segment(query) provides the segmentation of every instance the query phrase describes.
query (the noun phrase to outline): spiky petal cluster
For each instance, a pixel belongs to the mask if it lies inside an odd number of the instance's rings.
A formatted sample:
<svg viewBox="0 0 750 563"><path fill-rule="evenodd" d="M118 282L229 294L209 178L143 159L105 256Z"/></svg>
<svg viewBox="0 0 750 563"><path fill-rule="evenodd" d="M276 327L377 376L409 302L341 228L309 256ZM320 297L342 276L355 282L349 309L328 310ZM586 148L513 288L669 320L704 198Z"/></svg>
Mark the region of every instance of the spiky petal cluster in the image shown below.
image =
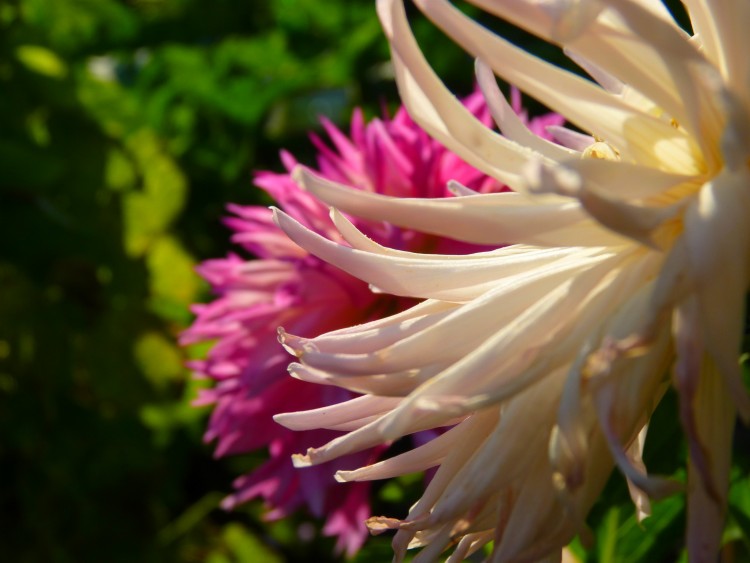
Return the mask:
<svg viewBox="0 0 750 563"><path fill-rule="evenodd" d="M329 440L340 433L328 430L293 432L273 423L272 416L284 411L322 408L354 397L351 392L330 386L320 386L287 377L287 356L277 342L276 327L283 326L297 334L312 337L336 328L364 322L404 308L408 301L388 295L374 295L365 283L336 269L293 244L273 222L270 210L264 207L231 205L234 216L226 221L235 230L233 241L259 258L250 262L234 254L202 264L198 271L211 285L218 297L211 303L193 307L198 318L182 339L184 344L215 339L207 359L191 364L196 372L217 382L214 387L203 392L199 404L215 404L205 440L218 442L216 456L241 453L267 447L271 458L255 471L236 480L236 492L224 501L226 508L261 496L270 508L269 518L281 518L304 504L318 517L327 516L326 534L339 536L339 548L352 555L367 536L364 521L369 515L369 483L337 486L327 466L300 472L294 470L289 456L311 443ZM412 198L445 197L448 179L456 179L481 192L498 190L501 185L469 165L421 131L402 108L392 119L365 121L357 110L348 137L327 121L322 122L334 148L316 136L311 137L318 151L317 173L352 190ZM289 174L298 164L289 153L281 154L287 173L259 173L255 181L290 215L315 232L333 239L337 237L326 207L299 187ZM357 226L374 241L401 249L467 253L481 247L358 219ZM463 101L467 110L485 124L492 122L480 94L475 93ZM562 125L562 118L551 114L530 120L529 127L547 137L546 126ZM352 468L375 460L378 448L349 456L342 462ZM517 91L513 109L525 120Z"/></svg>
<svg viewBox="0 0 750 563"><path fill-rule="evenodd" d="M373 532L395 529L394 547L399 561L407 547L425 546L415 560L434 560L447 546L456 545L449 561L457 561L494 539L493 561L533 561L560 555L560 550L582 526L614 463L626 475L640 515L648 512L648 499L673 493L679 485L646 472L641 454L650 415L670 383L679 394L681 422L689 441L687 546L692 561L713 561L720 543L736 412L749 419L750 405L738 368L745 296L750 276L750 40L743 26L750 21L750 1L685 0L694 35L684 32L658 0L469 0L472 4L560 46L593 77L587 80L534 57L473 21L445 0L414 0L420 10L477 59L477 78L503 136L492 132L455 101L426 62L410 30L402 0L378 0L378 10L392 49L393 65L404 105L425 130L480 170L513 188L516 192L480 195L453 183L455 198L438 200L403 199L349 190L308 172L299 172L300 182L321 200L349 214L474 243L507 247L466 256L422 255L382 246L367 238L339 212L332 214L346 246L310 232L280 211L275 220L301 247L390 294L424 300L401 314L309 339L283 334L284 345L300 360L290 368L297 377L366 394L321 412L289 413L276 419L298 430L325 427L330 419L350 433L296 458L298 466L321 463L429 428L450 428L441 436L404 454L337 475L343 481L369 481L437 466L436 475L405 519L373 518L368 523ZM566 117L587 134L559 131L564 147L539 139L514 118L495 83L493 72Z"/></svg>

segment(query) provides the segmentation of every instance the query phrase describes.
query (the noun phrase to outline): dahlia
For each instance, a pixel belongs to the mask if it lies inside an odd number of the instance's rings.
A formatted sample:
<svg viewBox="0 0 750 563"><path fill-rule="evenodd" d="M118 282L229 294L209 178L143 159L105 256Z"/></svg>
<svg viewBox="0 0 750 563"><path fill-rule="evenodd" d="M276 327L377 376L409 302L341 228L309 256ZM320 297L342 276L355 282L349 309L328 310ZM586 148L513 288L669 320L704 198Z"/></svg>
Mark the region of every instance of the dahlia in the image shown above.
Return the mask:
<svg viewBox="0 0 750 563"><path fill-rule="evenodd" d="M289 457L305 445L330 439L341 433L325 429L296 433L273 423L272 416L284 411L323 408L355 397L352 392L336 387L316 385L287 377L286 355L277 341L276 327L282 325L300 335L311 337L338 328L371 320L405 308L411 301L370 292L365 282L344 273L294 245L273 222L271 213L266 207L230 205L233 216L226 221L235 232L232 241L258 258L249 261L234 253L225 258L205 261L198 270L218 295L212 303L195 305L196 322L182 335L182 344L215 340L207 358L190 364L197 374L215 381L215 386L202 392L197 404L214 404L205 440L217 442L217 457L268 448L269 458L262 466L235 481L235 492L222 503L227 509L260 496L267 503L267 518L278 519L305 505L317 517L326 517L324 533L338 537L337 549L351 555L360 547L368 533L363 523L369 515L369 483L355 483L342 490L327 466L296 472ZM502 186L429 138L401 108L393 117L365 122L361 110L354 113L349 138L327 120L322 123L333 147L314 135L311 139L318 151L317 174L350 190L415 198L445 197L448 179L456 179L480 192L495 191ZM282 152L286 173L261 172L254 179L287 213L318 234L340 241L328 217L328 208L299 188L289 173L298 165L290 153ZM464 253L483 247L355 218L356 225L373 240L399 249ZM465 108L485 124L492 122L480 94L474 93L464 100ZM351 469L376 460L380 449L376 447L346 456L342 463ZM562 125L560 116L546 115L527 122L539 134L548 137L545 127ZM517 92L512 105L520 120L527 123Z"/></svg>
<svg viewBox="0 0 750 563"><path fill-rule="evenodd" d="M424 58L411 32L401 0L378 0L378 10L389 41L400 94L409 113L427 132L472 165L515 191L480 195L456 178L449 185L456 198L416 199L348 189L302 168L294 175L308 191L336 209L331 213L345 244L311 231L279 210L275 221L302 248L370 284L377 292L422 300L418 305L392 316L307 339L281 329L281 341L299 359L289 369L298 378L364 394L326 409L277 415L278 422L295 429L338 428L349 432L294 458L298 466L317 465L427 429L448 429L438 437L401 455L337 473L339 481L364 482L437 467L422 497L403 518L377 517L367 521L373 533L397 529L393 542L397 561L409 547L424 547L414 561L433 560L448 547L456 547L448 561L457 561L494 540L491 561L555 560L576 533L586 533L584 520L615 464L626 477L639 515L649 513L648 499L675 493L682 485L646 471L641 456L650 416L670 384L680 398L680 419L689 444L686 544L691 561L714 561L720 544L728 487L732 435L736 414L750 420L750 401L742 382L738 361L744 321L744 300L750 278L750 114L749 1L684 0L694 33L685 32L657 0L470 0L474 5L558 45L591 76L591 81L535 58L475 22L445 0L414 0L420 10L477 59L477 79L502 135L488 129L447 91ZM422 254L378 244L340 212L496 249L460 256ZM559 130L560 147L534 135L509 112L492 72L542 102L583 131Z"/></svg>

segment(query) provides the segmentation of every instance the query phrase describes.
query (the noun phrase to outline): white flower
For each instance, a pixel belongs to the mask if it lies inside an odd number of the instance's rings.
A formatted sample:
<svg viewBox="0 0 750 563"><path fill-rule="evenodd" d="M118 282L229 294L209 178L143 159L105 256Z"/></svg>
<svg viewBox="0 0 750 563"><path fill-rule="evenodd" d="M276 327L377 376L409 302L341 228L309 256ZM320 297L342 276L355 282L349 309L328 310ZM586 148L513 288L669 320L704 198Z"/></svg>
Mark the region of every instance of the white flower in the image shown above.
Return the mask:
<svg viewBox="0 0 750 563"><path fill-rule="evenodd" d="M282 415L277 420L291 428L335 428L349 433L296 459L298 465L316 464L428 428L451 427L443 435L414 450L358 470L338 473L339 480L379 479L439 466L435 477L405 519L374 518L371 530L398 529L393 545L399 560L407 546L425 546L418 560L432 560L454 543L453 562L494 540L493 561L531 561L559 556L561 547L584 528L584 519L615 463L628 479L640 515L648 514L648 499L674 493L678 484L647 473L640 457L650 416L670 383L679 393L681 422L689 441L687 544L692 561L713 561L721 540L735 415L750 419L750 405L737 360L742 336L744 301L750 278L750 40L745 28L750 19L750 1L684 0L695 35L684 33L657 0L472 0L474 4L563 48L595 81L586 80L536 58L480 26L444 0L414 0L420 9L477 60L477 77L503 135L487 130L448 92L426 62L410 30L401 0L378 0L378 10L391 47L401 98L419 125L471 164L514 188L515 193L479 195L455 184L456 198L440 200L399 199L347 189L300 170L299 183L333 207L361 217L500 248L471 256L420 255L384 248L363 236L336 210L331 216L350 247L325 240L277 211L277 221L293 240L314 254L369 282L374 290L424 299L418 306L389 318L305 340L280 332L282 343L300 359L289 368L294 377L364 393L353 401L315 411ZM559 113L591 136L558 129L564 147L535 137L509 112L491 71Z"/></svg>

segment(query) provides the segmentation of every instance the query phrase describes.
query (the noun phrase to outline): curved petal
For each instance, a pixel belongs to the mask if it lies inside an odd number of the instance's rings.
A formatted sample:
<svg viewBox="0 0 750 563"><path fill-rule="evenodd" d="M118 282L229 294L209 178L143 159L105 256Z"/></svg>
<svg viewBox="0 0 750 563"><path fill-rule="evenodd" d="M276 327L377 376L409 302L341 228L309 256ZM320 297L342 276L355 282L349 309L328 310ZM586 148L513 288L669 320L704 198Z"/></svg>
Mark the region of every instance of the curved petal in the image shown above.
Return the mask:
<svg viewBox="0 0 750 563"><path fill-rule="evenodd" d="M589 230L578 228L587 218L578 203L555 196L540 198L517 193L484 194L451 198L429 199L393 198L377 194L355 191L319 177L300 169L298 179L303 187L327 203L347 213L366 219L387 221L392 224L472 243L501 245L519 243L546 246L582 246L616 244L616 238L606 236L606 230L600 228L596 236ZM596 225L591 227L596 233Z"/></svg>
<svg viewBox="0 0 750 563"><path fill-rule="evenodd" d="M474 22L444 0L430 0L424 7L426 15L474 56L487 61L499 76L520 88L583 129L610 143L630 159L657 168L698 173L694 156L696 151L689 136L664 121L642 113L589 81L554 66L528 54ZM391 38L395 50L399 52L398 38ZM663 148L655 150L653 139L658 139ZM668 157L656 156L660 150L668 151ZM401 9L393 16L395 21L399 21ZM405 20L400 27L406 26Z"/></svg>
<svg viewBox="0 0 750 563"><path fill-rule="evenodd" d="M688 552L691 560L698 562L714 561L719 550L724 523L731 464L732 438L735 422L736 412L732 405L731 391L728 389L712 361L708 360L704 363L695 398L694 406L697 435L701 445L706 450L709 463L709 479L708 483L691 459L688 465L688 519L686 535Z"/></svg>
<svg viewBox="0 0 750 563"><path fill-rule="evenodd" d="M478 84L487 103L489 109L501 133L506 137L531 148L541 154L550 158L557 159L573 158L579 156L575 151L553 143L534 134L523 122L512 108L500 91L493 73L490 67L480 59L475 60L475 71Z"/></svg>
<svg viewBox="0 0 750 563"><path fill-rule="evenodd" d="M750 224L747 220L750 209L750 169L744 167L735 172L725 171L702 188L697 200L686 212L684 238L689 254L689 275L695 285L706 350L713 359L732 391L732 396L740 414L746 422L750 421L750 399L742 381L738 358L744 326L743 316L736 312L744 310L745 296L750 280Z"/></svg>

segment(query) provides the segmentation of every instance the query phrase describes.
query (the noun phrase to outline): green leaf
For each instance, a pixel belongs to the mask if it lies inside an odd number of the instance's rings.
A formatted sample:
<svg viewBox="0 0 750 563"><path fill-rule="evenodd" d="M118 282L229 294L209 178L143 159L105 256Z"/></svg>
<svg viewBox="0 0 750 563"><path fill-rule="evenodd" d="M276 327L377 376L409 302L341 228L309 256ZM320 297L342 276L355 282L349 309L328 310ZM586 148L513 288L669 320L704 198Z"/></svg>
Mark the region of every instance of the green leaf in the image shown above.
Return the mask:
<svg viewBox="0 0 750 563"><path fill-rule="evenodd" d="M162 236L153 242L148 252L146 260L150 275L149 283L150 287L152 309L163 317L185 324L191 318L187 308L195 301L202 283L194 271L195 262L193 258L184 248L177 239L171 236Z"/></svg>
<svg viewBox="0 0 750 563"><path fill-rule="evenodd" d="M29 69L39 74L53 78L59 79L63 78L67 75L68 71L66 63L52 51L44 47L36 45L21 45L16 50L16 56L21 63Z"/></svg>
<svg viewBox="0 0 750 563"><path fill-rule="evenodd" d="M724 538L727 542L737 541L741 542L746 555L750 556L750 477L735 469L731 486L730 487L728 503L729 521L729 526Z"/></svg>
<svg viewBox="0 0 750 563"><path fill-rule="evenodd" d="M156 387L163 387L166 382L179 380L184 377L183 359L176 347L174 341L155 331L149 331L140 335L137 339L134 346L134 355L141 370Z"/></svg>
<svg viewBox="0 0 750 563"><path fill-rule="evenodd" d="M253 534L237 523L233 523L226 526L224 532L224 538L227 546L231 552L235 557L235 561L240 562L261 561L269 563L279 563L283 560L278 555L261 541Z"/></svg>
<svg viewBox="0 0 750 563"><path fill-rule="evenodd" d="M160 531L158 535L158 539L161 544L167 544L188 533L197 526L213 510L217 509L222 498L221 494L217 492L212 492L207 494L190 506L176 519Z"/></svg>
<svg viewBox="0 0 750 563"><path fill-rule="evenodd" d="M682 534L684 518L684 497L680 494L652 504L652 514L639 523L634 512L632 505L621 505L610 508L596 527L597 548L595 561L605 563L649 563L653 561L669 560L676 546L674 540Z"/></svg>
<svg viewBox="0 0 750 563"><path fill-rule="evenodd" d="M110 42L121 42L133 37L138 28L138 22L131 10L117 0L22 0L21 9L25 22L43 35L44 39L57 50L65 52L72 52L103 40Z"/></svg>
<svg viewBox="0 0 750 563"><path fill-rule="evenodd" d="M105 168L105 180L107 187L115 191L127 191L135 187L137 180L137 176L133 164L124 152L119 149L113 148L108 152Z"/></svg>
<svg viewBox="0 0 750 563"><path fill-rule="evenodd" d="M167 230L184 206L187 189L185 178L174 162L163 150L153 132L143 128L128 138L127 145L143 176L143 190L128 192L124 197L123 208L125 227L125 247L128 254L133 257L142 256L153 242Z"/></svg>

